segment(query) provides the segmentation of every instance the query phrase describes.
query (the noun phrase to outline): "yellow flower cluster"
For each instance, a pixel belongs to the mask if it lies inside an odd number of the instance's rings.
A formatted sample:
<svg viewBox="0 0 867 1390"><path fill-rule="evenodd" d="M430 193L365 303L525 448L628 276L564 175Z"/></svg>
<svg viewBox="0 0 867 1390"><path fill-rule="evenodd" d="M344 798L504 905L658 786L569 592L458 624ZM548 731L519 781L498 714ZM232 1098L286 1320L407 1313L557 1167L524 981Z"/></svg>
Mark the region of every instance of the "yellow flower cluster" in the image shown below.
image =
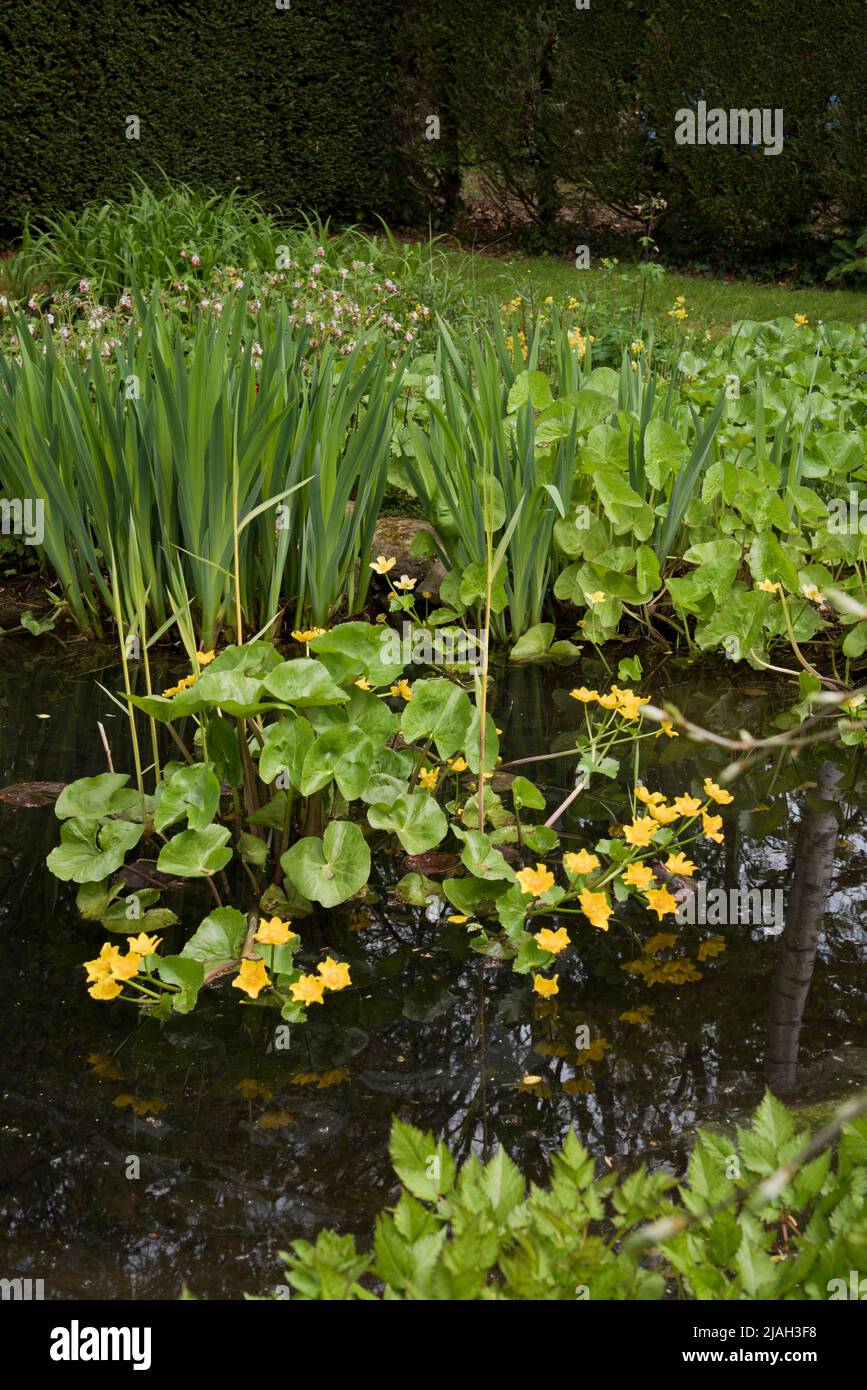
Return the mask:
<svg viewBox="0 0 867 1390"><path fill-rule="evenodd" d="M138 936L127 938L129 948L125 956L116 944L109 942L104 943L99 956L83 964L87 974L88 992L94 999L105 1001L115 998L122 992L123 984L137 975L144 958L155 953L161 943L161 938L141 932Z"/></svg>
<svg viewBox="0 0 867 1390"><path fill-rule="evenodd" d="M169 698L195 684L198 679L198 670L190 674L175 685L161 692L164 698ZM196 652L196 662L198 668L205 667L215 659L216 654L214 650Z"/></svg>
<svg viewBox="0 0 867 1390"><path fill-rule="evenodd" d="M598 703L603 709L616 711L622 717L631 721L639 718L641 707L649 703L649 697L640 697L630 688L622 689L614 684L608 693L601 695L596 689L591 690L583 686L570 691L571 697L585 704Z"/></svg>
<svg viewBox="0 0 867 1390"><path fill-rule="evenodd" d="M294 1002L309 1004L316 1003L323 1004L324 990L338 991L351 985L350 968L347 962L338 962L329 956L317 968L317 973L303 975L289 987ZM232 986L241 990L253 999L257 999L260 992L272 984L263 960L244 959L241 963L238 974L232 982ZM269 923L264 924L267 934L279 933L286 926L275 918ZM291 936L287 928L286 941ZM273 944L285 944L281 941Z"/></svg>
<svg viewBox="0 0 867 1390"><path fill-rule="evenodd" d="M680 295L675 298L674 305L671 309L667 311L668 316L678 321L686 319L688 315L685 305L685 296Z"/></svg>
<svg viewBox="0 0 867 1390"><path fill-rule="evenodd" d="M702 977L691 958L681 958L662 963L657 962L652 956L646 956L626 963L620 967L628 973L641 975L647 984L667 984L678 985L699 981Z"/></svg>

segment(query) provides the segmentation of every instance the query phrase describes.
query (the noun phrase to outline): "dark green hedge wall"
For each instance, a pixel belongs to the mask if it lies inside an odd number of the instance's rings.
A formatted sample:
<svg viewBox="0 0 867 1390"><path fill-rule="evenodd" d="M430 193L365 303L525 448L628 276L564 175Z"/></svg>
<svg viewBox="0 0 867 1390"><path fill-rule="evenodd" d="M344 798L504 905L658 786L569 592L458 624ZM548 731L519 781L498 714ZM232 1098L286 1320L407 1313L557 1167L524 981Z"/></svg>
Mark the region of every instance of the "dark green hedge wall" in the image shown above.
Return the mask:
<svg viewBox="0 0 867 1390"><path fill-rule="evenodd" d="M50 0L6 0L0 10L0 129L2 133L2 221L19 224L25 213L77 207L89 199L122 196L136 173L157 181L160 168L175 177L220 188L235 185L285 209L316 207L351 217L373 208L393 215L403 204L390 120L393 93L392 22L389 5L348 0L291 0L291 9L278 10L274 0L84 0L75 4ZM127 140L125 117L133 113L141 118L141 140Z"/></svg>

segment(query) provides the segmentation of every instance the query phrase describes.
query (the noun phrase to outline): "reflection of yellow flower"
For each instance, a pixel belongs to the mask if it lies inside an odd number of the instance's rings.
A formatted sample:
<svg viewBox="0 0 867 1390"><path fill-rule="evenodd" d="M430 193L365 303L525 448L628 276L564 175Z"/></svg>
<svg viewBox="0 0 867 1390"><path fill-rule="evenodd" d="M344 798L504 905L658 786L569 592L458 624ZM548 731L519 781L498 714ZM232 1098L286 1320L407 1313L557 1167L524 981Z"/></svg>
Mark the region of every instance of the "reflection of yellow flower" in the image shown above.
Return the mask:
<svg viewBox="0 0 867 1390"><path fill-rule="evenodd" d="M646 941L643 948L648 955L655 955L663 950L670 949L675 945L677 938L675 934L659 932L655 935Z"/></svg>
<svg viewBox="0 0 867 1390"><path fill-rule="evenodd" d="M595 690L590 690L584 686L571 690L569 695L575 699L584 703L589 703L598 699L598 692Z"/></svg>
<svg viewBox="0 0 867 1390"><path fill-rule="evenodd" d="M631 824L624 826L623 831L626 842L637 847L647 847L660 829L659 825L651 816L635 817Z"/></svg>
<svg viewBox="0 0 867 1390"><path fill-rule="evenodd" d="M320 976L309 974L302 976L290 986L290 991L295 1002L309 1004L316 1003L323 1004L324 1000L325 980Z"/></svg>
<svg viewBox="0 0 867 1390"><path fill-rule="evenodd" d="M535 974L533 978L535 992L544 998L558 994L559 990L558 981L558 977L547 978L537 974Z"/></svg>
<svg viewBox="0 0 867 1390"><path fill-rule="evenodd" d="M567 852L563 859L564 866L570 874L580 875L587 874L600 867L600 861L598 857L584 849L577 852Z"/></svg>
<svg viewBox="0 0 867 1390"><path fill-rule="evenodd" d="M693 875L697 866L681 852L669 854L665 866L668 871L674 874L678 874L689 877Z"/></svg>
<svg viewBox="0 0 867 1390"><path fill-rule="evenodd" d="M131 936L127 937L130 952L136 952L141 958L155 953L159 947L162 939L157 936L149 936L142 931L138 936L134 937Z"/></svg>
<svg viewBox="0 0 867 1390"><path fill-rule="evenodd" d="M348 962L337 962L329 955L324 962L320 962L317 968L318 973L326 988L333 991L339 991L351 985L350 968Z"/></svg>
<svg viewBox="0 0 867 1390"><path fill-rule="evenodd" d="M654 877L652 870L648 865L636 862L629 865L623 875L623 881L627 884L643 891L648 888Z"/></svg>
<svg viewBox="0 0 867 1390"><path fill-rule="evenodd" d="M255 960L245 959L241 962L238 975L232 980L232 986L243 991L252 999L256 999L261 991L271 984L263 960Z"/></svg>
<svg viewBox="0 0 867 1390"><path fill-rule="evenodd" d="M654 1008L649 1005L641 1005L633 1009L625 1012L619 1016L621 1021L639 1025L646 1025L655 1012Z"/></svg>
<svg viewBox="0 0 867 1390"><path fill-rule="evenodd" d="M263 944L275 946L286 944L291 938L298 939L297 934L290 931L287 923L275 916L272 919L262 919L253 939Z"/></svg>
<svg viewBox="0 0 867 1390"><path fill-rule="evenodd" d="M646 891L645 896L649 910L655 911L660 921L664 915L674 914L677 910L678 905L677 901L667 888L664 886L654 890L650 889Z"/></svg>
<svg viewBox="0 0 867 1390"><path fill-rule="evenodd" d="M555 931L549 928L543 928L533 936L540 948L553 954L557 954L564 950L569 944L569 938L566 928L561 928Z"/></svg>
<svg viewBox="0 0 867 1390"><path fill-rule="evenodd" d="M412 699L412 691L406 678L402 678L389 688L391 696L398 696L408 702Z"/></svg>
<svg viewBox="0 0 867 1390"><path fill-rule="evenodd" d="M266 1100L271 1099L273 1092L271 1088L265 1084L253 1078L244 1078L238 1082L236 1087L244 1098L248 1100L259 1098Z"/></svg>
<svg viewBox="0 0 867 1390"><path fill-rule="evenodd" d="M688 794L684 794L674 800L673 805L679 816L691 817L698 813L701 808L701 804L700 800Z"/></svg>
<svg viewBox="0 0 867 1390"><path fill-rule="evenodd" d="M419 772L419 782L423 789L430 792L434 792L436 788L439 774L439 768L426 769L423 765Z"/></svg>
<svg viewBox="0 0 867 1390"><path fill-rule="evenodd" d="M600 930L608 931L608 920L612 912L607 896L604 892L594 892L585 888L579 896L579 903L582 910L593 926Z"/></svg>
<svg viewBox="0 0 867 1390"><path fill-rule="evenodd" d="M722 952L726 949L726 944L722 937L712 937L701 942L698 949L698 957L699 961L704 961L710 957L714 957Z"/></svg>
<svg viewBox="0 0 867 1390"><path fill-rule="evenodd" d="M706 837L718 843L724 842L724 837L721 832L722 824L722 816L712 816L704 812L702 818L703 830Z"/></svg>
<svg viewBox="0 0 867 1390"><path fill-rule="evenodd" d="M539 897L549 890L554 884L554 875L541 863L537 863L535 870L528 867L518 871L516 877L521 887L522 893Z"/></svg>
<svg viewBox="0 0 867 1390"><path fill-rule="evenodd" d="M385 575L396 565L396 557L387 558L385 555L380 555L375 562L370 562L370 568L380 575Z"/></svg>
<svg viewBox="0 0 867 1390"><path fill-rule="evenodd" d="M704 793L711 799L717 803L723 805L732 803L734 798L729 792L722 789L708 776L703 783Z"/></svg>

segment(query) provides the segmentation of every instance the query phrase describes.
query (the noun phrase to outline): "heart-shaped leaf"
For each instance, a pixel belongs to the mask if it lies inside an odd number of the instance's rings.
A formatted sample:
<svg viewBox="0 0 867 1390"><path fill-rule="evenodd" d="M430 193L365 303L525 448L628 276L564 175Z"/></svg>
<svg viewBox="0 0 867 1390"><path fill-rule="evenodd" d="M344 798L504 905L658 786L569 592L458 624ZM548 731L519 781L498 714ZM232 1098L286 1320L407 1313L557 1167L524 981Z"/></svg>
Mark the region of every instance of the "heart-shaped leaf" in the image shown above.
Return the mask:
<svg viewBox="0 0 867 1390"><path fill-rule="evenodd" d="M99 819L128 808L138 800L138 793L134 790L124 790L129 779L129 774L104 773L97 776L82 778L64 787L55 804L55 814L60 819L75 817L86 819Z"/></svg>
<svg viewBox="0 0 867 1390"><path fill-rule="evenodd" d="M355 894L366 884L370 871L370 850L359 827L351 822L335 821L329 824L323 837L307 837L294 844L281 858L281 864L291 883L308 898L327 907L333 907Z"/></svg>
<svg viewBox="0 0 867 1390"><path fill-rule="evenodd" d="M368 820L373 828L390 830L395 833L408 854L420 854L430 850L444 839L448 828L446 816L434 798L425 792L402 795L390 804L374 804L369 807Z"/></svg>
<svg viewBox="0 0 867 1390"><path fill-rule="evenodd" d="M213 820L219 805L220 785L210 764L198 763L180 767L157 788L155 799L154 824L157 831L162 831L182 818L186 817L189 828L195 830L204 830Z"/></svg>
<svg viewBox="0 0 867 1390"><path fill-rule="evenodd" d="M122 865L126 852L137 844L143 832L143 825L124 821L109 821L101 826L98 820L72 819L65 822L61 828L61 843L49 854L47 862L49 869L57 878L81 884L99 882Z"/></svg>
<svg viewBox="0 0 867 1390"><path fill-rule="evenodd" d="M181 958L198 961L209 971L240 958L247 932L247 921L243 913L234 908L225 907L213 910L201 923L194 934L186 943L181 952Z"/></svg>
<svg viewBox="0 0 867 1390"><path fill-rule="evenodd" d="M231 833L226 827L211 825L203 830L186 830L175 836L162 848L156 865L160 871L182 877L204 877L217 872L227 865L232 856L232 850L226 847Z"/></svg>

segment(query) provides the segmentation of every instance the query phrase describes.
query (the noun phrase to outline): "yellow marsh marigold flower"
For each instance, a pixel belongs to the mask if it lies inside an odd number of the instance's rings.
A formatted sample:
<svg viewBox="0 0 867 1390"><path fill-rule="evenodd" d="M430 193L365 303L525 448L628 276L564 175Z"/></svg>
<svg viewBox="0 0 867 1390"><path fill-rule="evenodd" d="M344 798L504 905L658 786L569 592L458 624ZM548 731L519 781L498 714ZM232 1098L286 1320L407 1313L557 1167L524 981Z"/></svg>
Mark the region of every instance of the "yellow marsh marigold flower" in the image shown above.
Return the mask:
<svg viewBox="0 0 867 1390"><path fill-rule="evenodd" d="M167 689L162 692L164 698L169 698L195 684L198 678L195 673L192 673L181 680L174 686Z"/></svg>
<svg viewBox="0 0 867 1390"><path fill-rule="evenodd" d="M693 875L697 866L681 852L669 854L665 866L669 872L689 877Z"/></svg>
<svg viewBox="0 0 867 1390"><path fill-rule="evenodd" d="M714 957L722 952L726 949L726 943L722 937L713 937L705 940L700 943L698 951L698 959L703 962L708 958Z"/></svg>
<svg viewBox="0 0 867 1390"><path fill-rule="evenodd" d="M570 696L575 699L584 703L589 703L598 699L598 692L595 690L590 690L584 686L570 691Z"/></svg>
<svg viewBox="0 0 867 1390"><path fill-rule="evenodd" d="M648 865L636 862L629 865L623 875L623 881L627 884L643 891L647 889L654 878L653 872Z"/></svg>
<svg viewBox="0 0 867 1390"><path fill-rule="evenodd" d="M255 934L254 938L258 943L275 946L284 945L291 939L300 940L296 933L290 931L289 924L275 916L270 919L262 919Z"/></svg>
<svg viewBox="0 0 867 1390"><path fill-rule="evenodd" d="M371 562L369 567L379 574L384 575L388 573L396 564L396 557L387 558L386 556L380 554L375 562Z"/></svg>
<svg viewBox="0 0 867 1390"><path fill-rule="evenodd" d="M679 813L674 806L669 806L665 804L661 804L649 803L648 810L651 816L661 825L669 825L679 818Z"/></svg>
<svg viewBox="0 0 867 1390"><path fill-rule="evenodd" d="M841 702L841 708L854 711L862 705L867 697L863 693L857 692Z"/></svg>
<svg viewBox="0 0 867 1390"><path fill-rule="evenodd" d="M679 816L691 817L698 813L701 808L701 801L687 793L675 798L673 805Z"/></svg>
<svg viewBox="0 0 867 1390"><path fill-rule="evenodd" d="M564 866L569 874L582 875L587 874L600 867L600 859L595 855L582 848L579 852L568 852L564 854L563 860Z"/></svg>
<svg viewBox="0 0 867 1390"><path fill-rule="evenodd" d="M579 896L579 903L582 910L593 926L600 930L608 931L608 920L612 913L612 909L604 892L594 892L585 888Z"/></svg>
<svg viewBox="0 0 867 1390"><path fill-rule="evenodd" d="M428 769L422 765L419 774L419 782L423 789L429 792L434 792L436 788L439 774L439 768Z"/></svg>
<svg viewBox="0 0 867 1390"><path fill-rule="evenodd" d="M518 871L516 876L523 894L530 894L538 897L548 891L554 884L554 875L541 863L537 862L536 869L527 867Z"/></svg>
<svg viewBox="0 0 867 1390"><path fill-rule="evenodd" d="M668 720L662 720L661 725L655 736L658 737L664 734L665 735L670 738L677 737L679 736L678 732L674 730L672 723Z"/></svg>
<svg viewBox="0 0 867 1390"><path fill-rule="evenodd" d="M664 804L666 797L659 791L652 792L645 786L641 785L637 785L634 790L634 794L636 799L648 806L659 805Z"/></svg>
<svg viewBox="0 0 867 1390"><path fill-rule="evenodd" d="M260 960L243 959L241 963L238 975L232 980L232 987L242 990L252 999L256 999L261 991L271 984L264 962Z"/></svg>
<svg viewBox="0 0 867 1390"><path fill-rule="evenodd" d="M293 630L291 634L292 638L297 642L305 644L326 633L327 629L317 627L313 627L305 630Z"/></svg>
<svg viewBox="0 0 867 1390"><path fill-rule="evenodd" d="M111 976L116 980L125 981L134 977L138 972L141 965L141 957L138 953L131 951L125 956L121 956L111 962L110 969Z"/></svg>
<svg viewBox="0 0 867 1390"><path fill-rule="evenodd" d="M122 985L116 981L109 978L104 977L97 980L88 990L89 995L97 1000L109 1000L115 998L122 992Z"/></svg>
<svg viewBox="0 0 867 1390"><path fill-rule="evenodd" d="M619 692L617 709L621 716L629 720L637 719L640 714L641 707L649 703L649 697L640 697L631 691Z"/></svg>
<svg viewBox="0 0 867 1390"><path fill-rule="evenodd" d="M533 936L540 948L553 954L557 954L564 950L569 944L569 938L566 928L561 928L555 931L548 928L543 928Z"/></svg>
<svg viewBox="0 0 867 1390"><path fill-rule="evenodd" d="M717 803L723 805L732 803L734 798L729 792L722 789L708 776L703 783L704 792L707 796Z"/></svg>
<svg viewBox="0 0 867 1390"><path fill-rule="evenodd" d="M468 916L463 914L454 914L447 917L447 922L454 924L464 924L469 920Z"/></svg>
<svg viewBox="0 0 867 1390"><path fill-rule="evenodd" d="M320 976L309 974L302 976L289 987L294 1001L309 1004L317 1003L322 1004L325 987L325 980Z"/></svg>
<svg viewBox="0 0 867 1390"><path fill-rule="evenodd" d="M128 936L127 939L130 952L136 952L141 958L155 953L161 944L162 938L155 936L149 936L142 931L137 937Z"/></svg>
<svg viewBox="0 0 867 1390"><path fill-rule="evenodd" d="M558 976L554 976L549 978L536 974L533 977L533 984L535 992L544 998L550 997L559 993Z"/></svg>
<svg viewBox="0 0 867 1390"><path fill-rule="evenodd" d="M398 696L408 702L412 699L412 691L407 680L402 677L399 681L390 687L390 694L393 696Z"/></svg>
<svg viewBox="0 0 867 1390"><path fill-rule="evenodd" d="M619 701L619 697L614 691L598 697L598 702L601 707L608 710L613 710L617 708Z"/></svg>
<svg viewBox="0 0 867 1390"><path fill-rule="evenodd" d="M396 581L394 587L403 591L410 591L416 587L417 580L403 573L399 581Z"/></svg>
<svg viewBox="0 0 867 1390"><path fill-rule="evenodd" d="M761 591L771 593L778 591L782 591L782 587L781 583L772 581L766 578L757 583L755 587Z"/></svg>
<svg viewBox="0 0 867 1390"><path fill-rule="evenodd" d="M724 837L721 832L722 826L722 816L711 816L705 812L702 816L702 822L704 835L708 838L718 843L723 843Z"/></svg>
<svg viewBox="0 0 867 1390"><path fill-rule="evenodd" d="M824 596L815 584L807 584L801 586L801 591L805 598L812 602L819 604L825 603Z"/></svg>
<svg viewBox="0 0 867 1390"><path fill-rule="evenodd" d="M665 915L670 915L676 913L678 905L677 900L665 886L655 890L648 889L645 894L646 901L649 909L655 912L660 920Z"/></svg>
<svg viewBox="0 0 867 1390"><path fill-rule="evenodd" d="M107 942L102 946L99 956L93 960L83 963L86 970L88 982L96 980L110 978L110 969L112 962L120 958L120 948L115 944Z"/></svg>
<svg viewBox="0 0 867 1390"><path fill-rule="evenodd" d="M353 683L358 688L364 691L371 691L372 687L368 680L362 676Z"/></svg>
<svg viewBox="0 0 867 1390"><path fill-rule="evenodd" d="M623 835L628 844L638 847L648 847L660 828L656 820L651 816L635 817L631 824L623 826Z"/></svg>
<svg viewBox="0 0 867 1390"><path fill-rule="evenodd" d="M317 971L326 989L334 991L342 990L351 984L350 967L347 962L338 962L328 955L325 961L318 964Z"/></svg>
<svg viewBox="0 0 867 1390"><path fill-rule="evenodd" d="M592 606L602 602L606 599L606 592L599 590L585 596L588 604Z"/></svg>
<svg viewBox="0 0 867 1390"><path fill-rule="evenodd" d="M800 326L804 326L809 323L809 319L803 313L798 313L794 315L794 322Z"/></svg>
<svg viewBox="0 0 867 1390"><path fill-rule="evenodd" d="M199 667L207 666L209 664L215 659L216 653L213 649L209 651L198 651L196 655L196 660Z"/></svg>
<svg viewBox="0 0 867 1390"><path fill-rule="evenodd" d="M462 755L448 761L448 766L453 773L460 773L466 771L468 767L468 765Z"/></svg>

